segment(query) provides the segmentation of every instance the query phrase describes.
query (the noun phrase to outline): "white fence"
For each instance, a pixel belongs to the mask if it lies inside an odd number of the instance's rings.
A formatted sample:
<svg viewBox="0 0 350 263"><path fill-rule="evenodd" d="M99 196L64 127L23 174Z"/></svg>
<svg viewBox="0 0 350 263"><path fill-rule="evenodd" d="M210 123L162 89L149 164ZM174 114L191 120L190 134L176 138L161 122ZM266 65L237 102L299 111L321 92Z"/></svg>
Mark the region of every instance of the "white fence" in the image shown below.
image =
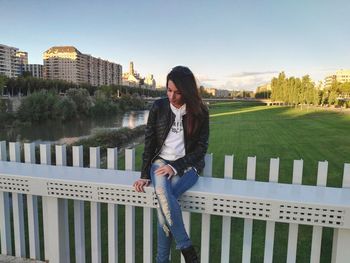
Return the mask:
<svg viewBox="0 0 350 263"><path fill-rule="evenodd" d="M0 142L0 213L1 255L12 255L12 243L14 243L15 256L40 259L40 239L44 240L44 258L50 262L70 262L70 249L68 211L68 199L74 200L74 241L76 262L86 262L84 201L90 202L91 240L91 262L101 262L101 203L108 203L108 262L118 262L119 243L125 243L125 262L135 262L135 207L143 207L143 262L153 262L153 209L158 205L152 187L147 188L145 193L138 193L133 190L132 184L139 176L139 172L135 172L135 149L127 149L125 153L125 171L117 170L117 149L107 149L107 169L100 169L100 147L90 148L90 168L82 168L83 149L80 145L73 147L73 167L67 167L66 146L55 146L56 167L51 165L50 145L40 145L40 165L35 164L35 144L24 144L24 163L20 162L20 143L12 143L8 145L10 162L8 162L6 142ZM293 184L277 184L279 172L279 159L270 159L269 182L255 182L256 168L256 157L247 157L247 180L232 180L234 156L225 156L225 164L224 179L210 178L212 173L212 154L207 154L206 159L206 167L198 183L181 197L180 203L184 210L183 215L186 227L190 228L191 212L201 213L201 262L211 262L209 245L211 215L222 215L221 262L231 262L231 217L244 218L242 262L250 262L252 251L253 223L255 219L266 221L264 262L272 262L275 236L275 222L289 223L287 262L296 262L298 233L299 224L313 226L312 242L310 262L319 262L323 227L334 228L332 262L347 262L350 258L350 191L350 164L344 164L343 188L326 187L328 162L319 162L318 167L317 186L309 186L301 185L302 180L303 160L295 160L293 168ZM125 226L118 225L118 205L125 205ZM118 241L118 227L125 228L125 239ZM43 219L44 236L39 234L41 212ZM28 234L25 230L25 217L28 221ZM41 199L42 211L38 206ZM30 244L26 252L26 242Z"/></svg>

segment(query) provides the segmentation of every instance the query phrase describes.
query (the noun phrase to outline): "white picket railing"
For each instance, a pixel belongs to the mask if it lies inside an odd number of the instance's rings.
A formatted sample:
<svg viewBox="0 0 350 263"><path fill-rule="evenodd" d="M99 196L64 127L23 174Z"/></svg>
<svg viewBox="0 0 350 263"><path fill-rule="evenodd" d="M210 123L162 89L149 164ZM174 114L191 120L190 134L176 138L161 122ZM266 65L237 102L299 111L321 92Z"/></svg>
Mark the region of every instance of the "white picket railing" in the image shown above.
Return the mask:
<svg viewBox="0 0 350 263"><path fill-rule="evenodd" d="M143 207L143 262L153 262L153 209L158 205L152 188L148 187L144 193L138 193L133 190L132 184L140 175L135 170L135 149L127 149L125 153L125 171L117 170L117 149L107 149L107 169L100 169L100 147L90 148L90 168L82 168L83 149L80 145L73 147L73 167L66 166L67 162L66 146L55 146L56 166L51 165L50 145L40 145L40 165L35 163L35 147L33 143L24 144L24 163L20 162L20 143L9 143L9 163L6 142L0 142L0 215L1 255L12 255L12 239L14 239L15 256L40 259L40 238L44 240L45 260L52 262L70 262L70 249L68 214L68 199L74 200L75 262L85 262L86 256L85 240L84 201L90 202L91 232L91 262L101 262L101 218L100 203L108 203L108 262L118 262L119 255L118 244L125 242L125 262L135 262L135 207ZM190 229L190 217L193 212L202 214L201 245L201 262L212 262L209 253L211 215L222 215L222 229L221 262L229 262L233 254L230 250L232 217L244 218L242 262L251 262L254 219L266 221L264 262L273 262L275 222L289 223L287 262L296 262L298 232L299 224L312 225L313 229L310 262L320 262L322 227L334 228L332 262L347 262L350 257L350 183L350 164L344 164L343 188L326 187L328 163L325 161L318 164L317 186L302 185L303 160L294 160L293 171L293 184L277 184L279 171L279 158L270 159L269 182L255 182L256 168L256 157L248 157L247 166L247 180L232 180L234 156L225 156L225 179L211 178L213 157L210 153L206 157L206 167L197 184L180 198L186 228ZM39 218L38 197L42 197L42 208L44 235L39 235ZM118 205L125 205L125 226L118 225ZM25 236L24 225L24 198L27 202L28 236ZM118 240L118 230L122 226L125 230L125 240ZM29 242L29 251L25 250L25 241Z"/></svg>

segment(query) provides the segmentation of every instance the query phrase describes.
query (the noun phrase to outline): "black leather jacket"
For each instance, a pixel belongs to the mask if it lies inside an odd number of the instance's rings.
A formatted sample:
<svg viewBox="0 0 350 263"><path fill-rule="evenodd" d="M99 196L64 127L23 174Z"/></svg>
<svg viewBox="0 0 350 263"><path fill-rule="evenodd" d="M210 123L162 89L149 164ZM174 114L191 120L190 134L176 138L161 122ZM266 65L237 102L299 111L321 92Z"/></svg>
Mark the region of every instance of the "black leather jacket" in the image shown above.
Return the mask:
<svg viewBox="0 0 350 263"><path fill-rule="evenodd" d="M149 171L153 160L158 156L166 138L175 119L175 115L171 110L169 100L166 98L155 101L149 113L147 125L145 131L145 146L143 156L143 161L141 173L141 178L146 179L150 179ZM198 173L202 171L205 165L204 158L208 148L209 128L209 115L207 110L206 110L203 117L200 121L197 131L189 138L186 131L187 127L185 119L186 119L186 115L183 116L183 120L185 148L185 156L170 163L177 171L178 175L182 176L185 169L189 167L193 167L197 169Z"/></svg>

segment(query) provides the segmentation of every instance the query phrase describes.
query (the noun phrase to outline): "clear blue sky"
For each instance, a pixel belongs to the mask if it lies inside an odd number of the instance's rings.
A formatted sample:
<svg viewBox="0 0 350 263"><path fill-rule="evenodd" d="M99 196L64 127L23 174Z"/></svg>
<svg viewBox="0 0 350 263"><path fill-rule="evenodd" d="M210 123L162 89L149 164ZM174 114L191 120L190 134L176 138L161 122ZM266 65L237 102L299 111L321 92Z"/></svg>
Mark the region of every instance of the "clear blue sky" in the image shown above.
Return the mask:
<svg viewBox="0 0 350 263"><path fill-rule="evenodd" d="M141 75L154 74L158 84L164 84L167 72L174 66L179 64L189 66L202 84L219 88L236 89L255 89L257 85L267 82L284 69L287 75L301 76L309 73L314 81L322 80L326 75L338 69L350 69L350 0L297 0L291 1L240 0L221 1L193 0L141 0L137 1L85 0L28 0L24 1L12 0L0 0L0 43L18 48L29 53L29 63L42 63L42 53L53 45L73 45L84 53L119 63L123 66L123 71L128 71L129 61L134 61L135 68Z"/></svg>

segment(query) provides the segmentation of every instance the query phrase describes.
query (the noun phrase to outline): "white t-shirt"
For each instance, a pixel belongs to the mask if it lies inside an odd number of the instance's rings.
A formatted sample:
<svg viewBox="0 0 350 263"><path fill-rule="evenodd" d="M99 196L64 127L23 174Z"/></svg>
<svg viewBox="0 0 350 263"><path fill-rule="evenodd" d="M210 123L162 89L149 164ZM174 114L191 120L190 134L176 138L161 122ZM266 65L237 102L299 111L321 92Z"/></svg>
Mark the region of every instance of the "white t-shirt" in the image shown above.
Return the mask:
<svg viewBox="0 0 350 263"><path fill-rule="evenodd" d="M184 156L185 156L184 132L183 127L183 117L186 113L186 103L179 108L177 108L170 103L171 110L175 115L175 120L167 136L160 152L159 156L165 160L174 161Z"/></svg>

